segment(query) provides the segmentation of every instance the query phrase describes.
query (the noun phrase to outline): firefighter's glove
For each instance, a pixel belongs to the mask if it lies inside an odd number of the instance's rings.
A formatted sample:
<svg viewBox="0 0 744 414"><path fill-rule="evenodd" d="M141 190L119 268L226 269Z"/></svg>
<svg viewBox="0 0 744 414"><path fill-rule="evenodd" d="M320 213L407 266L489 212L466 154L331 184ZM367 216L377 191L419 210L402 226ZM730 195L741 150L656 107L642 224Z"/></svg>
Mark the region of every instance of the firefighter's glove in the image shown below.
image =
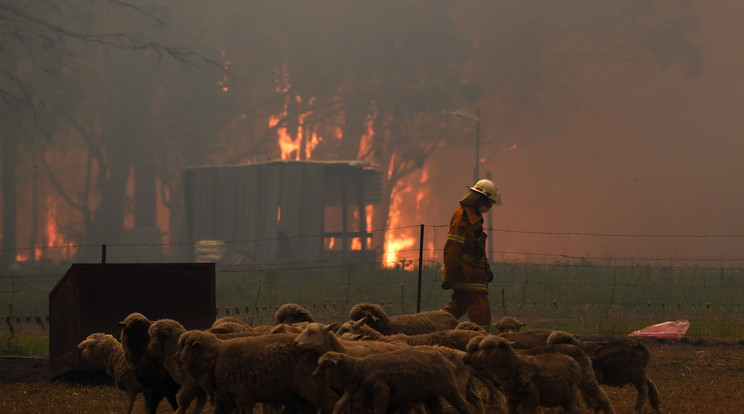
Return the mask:
<svg viewBox="0 0 744 414"><path fill-rule="evenodd" d="M494 276L493 272L489 270L487 276L487 282L489 283L493 281L494 277Z"/></svg>
<svg viewBox="0 0 744 414"><path fill-rule="evenodd" d="M442 289L446 290L450 289L454 286L454 282L450 280L444 279L443 279L441 283L441 285Z"/></svg>

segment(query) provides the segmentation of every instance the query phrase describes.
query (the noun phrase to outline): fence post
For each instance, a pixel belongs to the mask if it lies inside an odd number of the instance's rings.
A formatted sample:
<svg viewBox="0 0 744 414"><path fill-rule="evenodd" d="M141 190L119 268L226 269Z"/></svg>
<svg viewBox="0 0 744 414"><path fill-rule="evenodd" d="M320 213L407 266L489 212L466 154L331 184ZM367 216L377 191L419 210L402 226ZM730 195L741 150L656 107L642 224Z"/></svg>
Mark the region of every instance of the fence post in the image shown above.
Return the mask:
<svg viewBox="0 0 744 414"><path fill-rule="evenodd" d="M417 304L417 310L416 308L417 313L420 312L421 295L422 275L423 250L424 236L424 224L421 224L420 227L419 256L418 277Z"/></svg>
<svg viewBox="0 0 744 414"><path fill-rule="evenodd" d="M101 247L101 262L102 264L106 264L106 254L107 246L106 244L102 244Z"/></svg>

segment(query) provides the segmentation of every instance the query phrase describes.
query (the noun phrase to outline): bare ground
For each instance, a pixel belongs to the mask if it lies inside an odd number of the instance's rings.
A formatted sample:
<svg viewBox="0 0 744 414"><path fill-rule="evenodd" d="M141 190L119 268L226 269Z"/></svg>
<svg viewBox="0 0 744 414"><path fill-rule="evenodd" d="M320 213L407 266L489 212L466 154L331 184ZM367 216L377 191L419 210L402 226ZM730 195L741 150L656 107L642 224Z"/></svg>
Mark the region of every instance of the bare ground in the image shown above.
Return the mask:
<svg viewBox="0 0 744 414"><path fill-rule="evenodd" d="M646 341L652 356L649 376L658 386L664 413L690 413L723 414L744 412L744 347L735 341L686 341L670 343L666 342ZM0 357L0 413L74 413L78 414L97 413L122 413L125 407L125 395L108 381L87 377L50 381L48 373L48 361L44 359L20 357ZM635 389L627 386L621 389L609 387L605 388L617 413L631 413L635 397ZM157 413L173 413L172 409L163 402ZM143 412L142 396L138 398L134 412ZM650 407L646 406L643 413L651 413Z"/></svg>

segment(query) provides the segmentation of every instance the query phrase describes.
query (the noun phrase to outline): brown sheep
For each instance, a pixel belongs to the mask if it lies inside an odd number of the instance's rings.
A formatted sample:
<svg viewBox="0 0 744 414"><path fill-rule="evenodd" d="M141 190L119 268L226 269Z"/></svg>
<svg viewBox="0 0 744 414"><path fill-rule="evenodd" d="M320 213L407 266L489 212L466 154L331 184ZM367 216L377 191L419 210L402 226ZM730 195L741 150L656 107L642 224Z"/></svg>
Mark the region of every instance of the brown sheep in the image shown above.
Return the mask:
<svg viewBox="0 0 744 414"><path fill-rule="evenodd" d="M369 303L361 303L353 306L350 311L350 318L352 321L365 320L365 323L384 335L389 335L399 333L403 333L411 335L446 329L454 329L458 323L457 319L449 313L442 311L426 311L412 314L389 316L380 305Z"/></svg>
<svg viewBox="0 0 744 414"><path fill-rule="evenodd" d="M569 333L562 331L557 331L548 338L548 343L570 343L583 349L591 358L598 383L611 386L622 387L630 383L637 389L637 396L634 408L636 413L641 413L647 399L655 412L660 412L660 401L658 391L653 381L648 378L646 372L650 359L650 354L647 348L639 341L627 338L622 338L606 341L598 342L580 341Z"/></svg>
<svg viewBox="0 0 744 414"><path fill-rule="evenodd" d="M78 344L78 348L82 351L82 355L85 360L93 364L105 366L107 374L112 377L116 386L120 389L126 391L128 399L127 414L131 414L137 395L143 391L141 384L137 381L135 373L136 369L135 366L127 361L122 345L112 335L103 333L94 333Z"/></svg>
<svg viewBox="0 0 744 414"><path fill-rule="evenodd" d="M193 330L184 332L179 339L179 359L185 370L193 377L197 384L214 398L214 413L229 413L235 409L249 414L257 403L283 404L289 412L315 413L319 408L325 412L330 412L338 397L330 388L312 381L311 375L317 364L317 354L296 349L293 343L296 335L289 333L245 337L223 340L208 332Z"/></svg>
<svg viewBox="0 0 744 414"><path fill-rule="evenodd" d="M334 386L344 389L344 393L335 406L334 413L340 412L352 401L360 401L366 394L371 396L373 412L377 414L384 414L389 404L406 404L424 402L429 409L441 413L440 396L447 401L460 413L479 413L483 411L482 403L467 385L463 388L462 376L469 375L467 367L450 354L459 352L451 349L427 346L404 347L390 352L371 354L364 357L356 357L343 353L329 352L320 357L317 368L313 373L313 378L324 379ZM472 400L465 400L466 393Z"/></svg>
<svg viewBox="0 0 744 414"><path fill-rule="evenodd" d="M462 329L448 329L412 335L403 334L383 335L368 325L364 324L362 319L348 325L348 331L355 340L375 340L389 342L403 342L409 345L436 345L443 346L464 351L467 344L474 337L489 334L484 331L477 331Z"/></svg>
<svg viewBox="0 0 744 414"><path fill-rule="evenodd" d="M487 332L484 328L470 321L463 321L458 323L454 329L469 330L485 332Z"/></svg>
<svg viewBox="0 0 744 414"><path fill-rule="evenodd" d="M548 352L535 355L519 354L511 345L509 341L496 335L489 335L475 338L467 345L467 353L464 360L476 369L489 375L495 383L499 384L506 395L510 413L535 413L539 406L551 407L556 406L562 407L565 413L579 413L579 406L577 396L582 375L581 367L574 358L560 352Z"/></svg>
<svg viewBox="0 0 744 414"><path fill-rule="evenodd" d="M555 331L540 329L534 329L536 330L516 331L509 331L495 334L506 339L512 343L512 347L516 349L521 349L530 348L547 344L547 338Z"/></svg>
<svg viewBox="0 0 744 414"><path fill-rule="evenodd" d="M515 318L506 316L501 318L501 319L493 324L493 326L497 333L510 332L516 332L520 331L522 327L526 326L526 324L521 322Z"/></svg>
<svg viewBox="0 0 744 414"><path fill-rule="evenodd" d="M524 355L535 355L543 353L558 352L565 354L573 358L580 365L582 372L582 378L579 384L579 388L584 399L588 406L596 412L601 411L606 414L613 414L614 410L605 391L599 385L595 375L590 357L580 347L569 344L550 344L531 348L519 350L517 352Z"/></svg>
<svg viewBox="0 0 744 414"><path fill-rule="evenodd" d="M309 310L299 305L293 303L289 303L283 305L276 311L274 325L285 324L294 324L300 322L316 322Z"/></svg>
<svg viewBox="0 0 744 414"><path fill-rule="evenodd" d="M174 410L178 410L177 394L179 386L158 359L150 355L147 351L150 339L148 331L151 324L150 320L140 313L134 312L118 323L121 327L121 341L127 360L136 367L136 378L142 385L146 404L146 409L149 414L155 414L160 401L165 397Z"/></svg>
<svg viewBox="0 0 744 414"><path fill-rule="evenodd" d="M201 412L206 403L206 392L193 381L191 376L184 371L177 359L178 345L178 339L186 330L179 322L171 319L160 319L152 323L148 331L150 338L148 348L148 352L156 358L162 361L163 365L177 383L181 386L177 394L178 414L184 414L193 400L197 400L193 413L197 414Z"/></svg>

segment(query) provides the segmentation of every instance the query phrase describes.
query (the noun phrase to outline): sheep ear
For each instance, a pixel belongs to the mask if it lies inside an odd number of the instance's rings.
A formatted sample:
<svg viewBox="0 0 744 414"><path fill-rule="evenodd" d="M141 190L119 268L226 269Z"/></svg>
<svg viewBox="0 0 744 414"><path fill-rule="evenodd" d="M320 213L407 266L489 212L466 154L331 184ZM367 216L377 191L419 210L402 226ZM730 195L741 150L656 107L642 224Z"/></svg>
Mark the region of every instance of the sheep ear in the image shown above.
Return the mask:
<svg viewBox="0 0 744 414"><path fill-rule="evenodd" d="M120 327L126 327L126 325L124 321L121 321L117 323Z"/></svg>
<svg viewBox="0 0 744 414"><path fill-rule="evenodd" d="M323 325L322 330L328 332L333 332L336 330L337 326L335 326L332 324L330 325Z"/></svg>
<svg viewBox="0 0 744 414"><path fill-rule="evenodd" d="M363 319L359 319L359 320L352 323L352 327L356 328L364 324L366 318L361 318Z"/></svg>
<svg viewBox="0 0 744 414"><path fill-rule="evenodd" d="M331 332L336 332L340 326L340 324L338 323L332 323L334 324L327 325L327 330Z"/></svg>
<svg viewBox="0 0 744 414"><path fill-rule="evenodd" d="M96 341L92 339L86 339L78 344L78 349L84 349L94 342Z"/></svg>

